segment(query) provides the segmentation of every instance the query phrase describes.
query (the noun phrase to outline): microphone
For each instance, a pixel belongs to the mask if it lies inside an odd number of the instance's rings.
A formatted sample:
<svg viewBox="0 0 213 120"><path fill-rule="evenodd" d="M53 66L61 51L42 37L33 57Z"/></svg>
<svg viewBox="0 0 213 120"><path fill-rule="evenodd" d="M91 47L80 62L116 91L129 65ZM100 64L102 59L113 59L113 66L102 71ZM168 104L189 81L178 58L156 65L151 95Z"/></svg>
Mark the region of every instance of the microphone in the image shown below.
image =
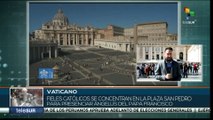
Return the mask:
<svg viewBox="0 0 213 120"><path fill-rule="evenodd" d="M171 63L167 63L167 73L171 73L172 67L172 63L170 62Z"/></svg>

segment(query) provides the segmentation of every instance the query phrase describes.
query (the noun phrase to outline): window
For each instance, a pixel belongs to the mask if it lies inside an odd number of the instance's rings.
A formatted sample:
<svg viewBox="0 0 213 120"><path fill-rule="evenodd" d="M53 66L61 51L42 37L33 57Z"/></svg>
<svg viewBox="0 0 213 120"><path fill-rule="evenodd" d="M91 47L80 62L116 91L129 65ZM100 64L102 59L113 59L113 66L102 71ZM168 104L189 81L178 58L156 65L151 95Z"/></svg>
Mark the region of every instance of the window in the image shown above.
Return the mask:
<svg viewBox="0 0 213 120"><path fill-rule="evenodd" d="M149 55L147 54L146 53L145 59L148 60L149 59Z"/></svg>
<svg viewBox="0 0 213 120"><path fill-rule="evenodd" d="M157 60L159 60L159 54L157 54L156 57Z"/></svg>
<svg viewBox="0 0 213 120"><path fill-rule="evenodd" d="M183 60L183 52L180 52L179 55L179 59L182 60Z"/></svg>

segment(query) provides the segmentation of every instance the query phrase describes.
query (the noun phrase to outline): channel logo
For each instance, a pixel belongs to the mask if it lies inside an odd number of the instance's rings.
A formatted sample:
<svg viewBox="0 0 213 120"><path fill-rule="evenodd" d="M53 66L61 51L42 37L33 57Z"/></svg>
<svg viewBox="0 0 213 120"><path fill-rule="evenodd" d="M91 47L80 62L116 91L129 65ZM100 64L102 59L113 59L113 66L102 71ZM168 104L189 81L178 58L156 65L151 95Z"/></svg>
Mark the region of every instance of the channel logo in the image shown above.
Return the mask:
<svg viewBox="0 0 213 120"><path fill-rule="evenodd" d="M186 15L186 20L189 20L191 18L189 17L194 17L195 16L195 12L191 10L189 9L191 8L185 7L184 6L184 11Z"/></svg>
<svg viewBox="0 0 213 120"><path fill-rule="evenodd" d="M195 11L192 10L188 7L184 7L184 10L183 8L185 15L185 19L181 22L184 24L194 24L198 21L194 18L195 16Z"/></svg>

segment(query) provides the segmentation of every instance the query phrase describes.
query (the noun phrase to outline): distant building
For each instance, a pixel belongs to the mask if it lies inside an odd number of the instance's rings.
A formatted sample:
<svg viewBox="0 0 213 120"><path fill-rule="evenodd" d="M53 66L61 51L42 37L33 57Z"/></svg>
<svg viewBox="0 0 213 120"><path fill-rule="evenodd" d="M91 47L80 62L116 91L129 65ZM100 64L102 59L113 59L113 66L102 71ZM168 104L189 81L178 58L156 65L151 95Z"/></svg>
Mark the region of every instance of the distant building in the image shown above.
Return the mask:
<svg viewBox="0 0 213 120"><path fill-rule="evenodd" d="M149 23L137 24L134 29L135 29L134 33L135 43L141 45L177 45L177 35L175 34L169 34L168 31L168 26L167 22L151 22Z"/></svg>
<svg viewBox="0 0 213 120"><path fill-rule="evenodd" d="M95 42L95 46L106 48L120 51L127 52L132 52L133 48L133 45L131 41L127 39L126 40L124 36L116 36L118 37L114 37L110 39L96 39Z"/></svg>
<svg viewBox="0 0 213 120"><path fill-rule="evenodd" d="M108 25L107 28L103 29L101 29L97 30L97 37L95 38L100 39L110 39L117 36L123 36L124 34L124 28L118 26L112 25Z"/></svg>
<svg viewBox="0 0 213 120"><path fill-rule="evenodd" d="M166 47L172 47L173 49L173 59L183 61L188 61L188 53L189 55L188 51L191 46L189 45L162 45L164 46L160 45L139 45L137 46L137 50L136 54L137 52L136 59L137 63L148 62L158 62L159 60L163 60L164 58L164 51ZM196 57L198 57L197 54Z"/></svg>
<svg viewBox="0 0 213 120"><path fill-rule="evenodd" d="M65 46L80 45L94 45L95 31L96 30L92 27L86 26L88 27L81 27L74 24L70 25L69 22L68 18L66 17L61 9L59 9L53 19L44 24L43 24L41 28L37 30L35 30L35 39L38 40L46 40L44 41L52 40L56 43L61 46Z"/></svg>
<svg viewBox="0 0 213 120"><path fill-rule="evenodd" d="M201 57L202 59L202 45L193 45L189 48L188 53L188 61L191 62L200 62L201 64L202 60Z"/></svg>
<svg viewBox="0 0 213 120"><path fill-rule="evenodd" d="M113 25L109 25L109 26L106 27L108 28L96 30L98 31L96 37L94 45L100 47L111 49L117 50L125 52L131 52L133 47L133 41L132 41L128 38L125 36L125 29L121 27Z"/></svg>
<svg viewBox="0 0 213 120"><path fill-rule="evenodd" d="M134 28L125 28L124 31L124 35L125 37L133 39L134 37Z"/></svg>
<svg viewBox="0 0 213 120"><path fill-rule="evenodd" d="M30 63L35 62L36 62L45 58L54 58L58 57L58 45L52 41L53 42L49 41L39 41L31 40L30 43Z"/></svg>
<svg viewBox="0 0 213 120"><path fill-rule="evenodd" d="M125 28L122 36L121 36L110 34L104 35L106 34L106 30L102 29L97 32L103 34L101 35L103 36L99 35L96 36L100 36L95 39L95 45L101 47L113 49L123 51L132 52L136 52L136 46L139 45L149 46L156 45L162 45L160 46L169 45L177 45L178 41L177 40L177 35L175 34L167 34L168 26L167 22L151 22L149 23L138 24L131 28Z"/></svg>

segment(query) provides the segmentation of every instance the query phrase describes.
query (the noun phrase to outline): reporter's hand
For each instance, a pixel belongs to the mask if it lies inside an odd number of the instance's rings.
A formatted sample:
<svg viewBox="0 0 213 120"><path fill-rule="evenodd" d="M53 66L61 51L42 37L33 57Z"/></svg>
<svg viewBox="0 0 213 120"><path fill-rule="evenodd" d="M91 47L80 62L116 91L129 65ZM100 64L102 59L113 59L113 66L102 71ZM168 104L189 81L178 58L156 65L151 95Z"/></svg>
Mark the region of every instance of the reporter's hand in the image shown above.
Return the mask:
<svg viewBox="0 0 213 120"><path fill-rule="evenodd" d="M173 79L172 74L166 74L165 78L168 79L172 79L172 77Z"/></svg>

